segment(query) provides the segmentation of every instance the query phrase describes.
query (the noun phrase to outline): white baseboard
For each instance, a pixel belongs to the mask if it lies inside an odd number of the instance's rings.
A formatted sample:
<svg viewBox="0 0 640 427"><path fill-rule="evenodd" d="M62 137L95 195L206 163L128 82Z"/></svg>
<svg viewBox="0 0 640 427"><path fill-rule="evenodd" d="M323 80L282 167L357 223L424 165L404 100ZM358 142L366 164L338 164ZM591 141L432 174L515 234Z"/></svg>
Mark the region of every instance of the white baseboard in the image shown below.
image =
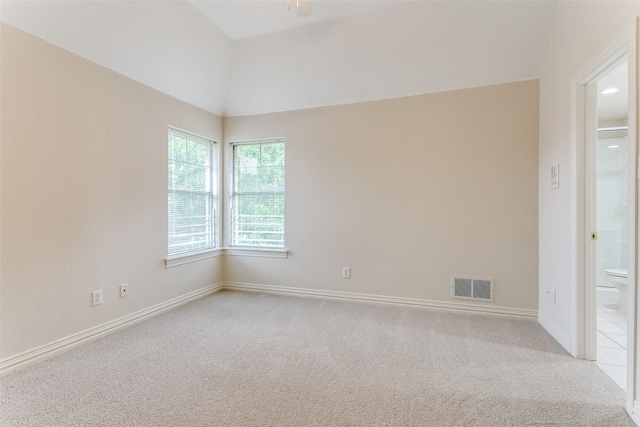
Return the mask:
<svg viewBox="0 0 640 427"><path fill-rule="evenodd" d="M557 328L554 327L552 323L547 320L542 313L538 313L538 323L558 342L565 350L571 354L571 347L569 342L558 332Z"/></svg>
<svg viewBox="0 0 640 427"><path fill-rule="evenodd" d="M634 401L633 407L633 411L630 415L632 419L636 425L640 426L640 402L636 401Z"/></svg>
<svg viewBox="0 0 640 427"><path fill-rule="evenodd" d="M535 310L530 310L488 305L481 305L464 303L436 301L419 299L396 297L322 290L286 287L271 285L242 283L236 282L224 282L224 289L240 291L250 291L294 295L300 295L324 298L337 299L378 303L402 306L422 307L490 314L504 315L537 319L539 313Z"/></svg>
<svg viewBox="0 0 640 427"><path fill-rule="evenodd" d="M223 290L223 283L217 283L197 290L153 306L91 328L19 354L0 360L0 376L22 369L32 364L46 359L79 345L106 335L135 323L149 318L210 294Z"/></svg>
<svg viewBox="0 0 640 427"><path fill-rule="evenodd" d="M368 302L401 306L432 308L490 314L504 315L528 318L538 318L538 311L495 306L460 303L375 295L267 285L232 282L225 282L211 285L128 315L68 336L50 343L7 358L0 361L0 376L22 369L35 363L47 359L72 348L149 318L223 289L272 293ZM545 324L541 323L563 346L563 342Z"/></svg>

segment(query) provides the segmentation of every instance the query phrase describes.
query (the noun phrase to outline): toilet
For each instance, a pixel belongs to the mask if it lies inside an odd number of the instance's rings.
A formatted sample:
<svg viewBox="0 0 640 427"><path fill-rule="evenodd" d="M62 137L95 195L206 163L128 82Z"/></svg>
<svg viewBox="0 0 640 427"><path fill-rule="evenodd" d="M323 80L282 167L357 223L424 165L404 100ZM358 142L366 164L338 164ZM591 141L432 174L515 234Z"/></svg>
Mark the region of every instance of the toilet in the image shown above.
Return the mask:
<svg viewBox="0 0 640 427"><path fill-rule="evenodd" d="M605 279L614 285L619 291L618 301L617 306L618 310L625 311L627 310L627 280L628 270L624 269L605 269Z"/></svg>

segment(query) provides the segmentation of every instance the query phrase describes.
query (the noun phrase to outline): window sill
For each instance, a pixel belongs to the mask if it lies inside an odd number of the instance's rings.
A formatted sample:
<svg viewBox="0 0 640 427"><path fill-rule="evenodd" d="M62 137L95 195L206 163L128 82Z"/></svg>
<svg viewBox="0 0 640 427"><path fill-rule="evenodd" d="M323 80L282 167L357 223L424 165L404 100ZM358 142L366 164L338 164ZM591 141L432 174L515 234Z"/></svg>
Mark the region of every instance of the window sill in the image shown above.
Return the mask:
<svg viewBox="0 0 640 427"><path fill-rule="evenodd" d="M224 253L224 249L217 248L195 253L190 253L174 256L170 258L165 259L165 268L170 268L176 266L201 260L222 255Z"/></svg>
<svg viewBox="0 0 640 427"><path fill-rule="evenodd" d="M279 258L284 259L288 258L289 251L285 249L270 249L262 248L240 247L229 247L227 248L218 248L200 252L180 255L165 259L165 268L169 268L213 257L217 257L223 255L274 258Z"/></svg>
<svg viewBox="0 0 640 427"><path fill-rule="evenodd" d="M228 247L224 249L224 255L237 256L264 257L271 258L280 258L284 259L288 258L288 250L280 248L263 248L241 247Z"/></svg>

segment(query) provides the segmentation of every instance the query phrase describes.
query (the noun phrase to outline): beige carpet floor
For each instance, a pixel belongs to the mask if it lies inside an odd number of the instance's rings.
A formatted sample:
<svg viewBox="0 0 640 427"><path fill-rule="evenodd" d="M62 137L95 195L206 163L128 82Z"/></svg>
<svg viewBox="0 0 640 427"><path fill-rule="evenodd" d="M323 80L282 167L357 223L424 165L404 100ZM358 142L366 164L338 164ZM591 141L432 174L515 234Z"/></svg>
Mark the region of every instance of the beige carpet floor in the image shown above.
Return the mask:
<svg viewBox="0 0 640 427"><path fill-rule="evenodd" d="M264 294L223 291L90 343L0 379L1 399L0 425L11 426L634 426L624 409L624 392L592 363L571 358L534 320Z"/></svg>

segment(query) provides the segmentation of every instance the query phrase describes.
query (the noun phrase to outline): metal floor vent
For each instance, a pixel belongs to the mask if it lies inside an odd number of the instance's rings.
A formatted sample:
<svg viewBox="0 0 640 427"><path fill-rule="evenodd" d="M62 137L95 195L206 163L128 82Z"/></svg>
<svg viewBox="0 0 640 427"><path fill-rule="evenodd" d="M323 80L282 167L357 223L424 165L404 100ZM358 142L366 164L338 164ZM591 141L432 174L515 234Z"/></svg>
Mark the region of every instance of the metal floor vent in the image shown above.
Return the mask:
<svg viewBox="0 0 640 427"><path fill-rule="evenodd" d="M452 298L479 300L489 302L493 302L493 279L486 279L463 277L458 277L452 276Z"/></svg>

